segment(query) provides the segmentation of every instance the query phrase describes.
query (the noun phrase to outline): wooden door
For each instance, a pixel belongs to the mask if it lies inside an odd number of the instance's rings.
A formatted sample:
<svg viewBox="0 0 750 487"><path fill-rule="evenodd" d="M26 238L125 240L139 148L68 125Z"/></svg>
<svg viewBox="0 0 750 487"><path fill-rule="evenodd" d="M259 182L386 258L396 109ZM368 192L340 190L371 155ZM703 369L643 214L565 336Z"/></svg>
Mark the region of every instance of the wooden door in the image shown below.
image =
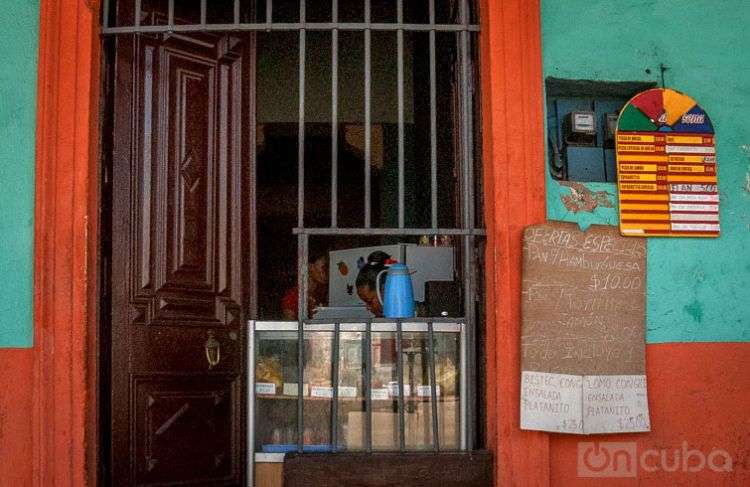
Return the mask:
<svg viewBox="0 0 750 487"><path fill-rule="evenodd" d="M204 486L239 485L244 477L243 449L244 331L246 312L250 197L248 143L250 108L249 84L250 74L249 38L233 34L159 35L120 36L116 41L113 92L112 189L111 456L113 485L199 485Z"/></svg>

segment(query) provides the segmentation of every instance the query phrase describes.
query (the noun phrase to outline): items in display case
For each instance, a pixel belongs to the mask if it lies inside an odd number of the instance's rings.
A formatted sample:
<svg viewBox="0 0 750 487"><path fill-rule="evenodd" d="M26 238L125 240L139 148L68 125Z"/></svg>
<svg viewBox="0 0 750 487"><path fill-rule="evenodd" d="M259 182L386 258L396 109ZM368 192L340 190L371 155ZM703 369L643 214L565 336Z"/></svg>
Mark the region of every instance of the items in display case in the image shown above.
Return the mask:
<svg viewBox="0 0 750 487"><path fill-rule="evenodd" d="M353 451L367 449L367 386L366 354L367 332L364 325L350 325L349 330L339 331L338 340L334 339L333 325L318 325L316 331L304 331L302 404L303 416L302 442L305 451ZM437 412L440 447L444 450L459 449L461 424L460 377L460 325L445 325L450 332L435 332L431 348L426 322L403 331L401 339L404 429L404 443L407 448L417 450L433 448L432 411ZM274 323L264 323L264 329L254 333L255 348L255 417L254 424L255 452L281 453L298 450L298 418L299 384L298 349L299 337L296 323L277 323L280 329L273 331ZM372 369L370 373L371 447L376 450L399 449L399 393L397 341L396 325L374 324L369 338ZM334 345L338 341L338 384L334 384ZM434 397L430 375L429 351L434 351ZM334 409L334 386L337 392L336 405ZM433 409L433 396L437 402Z"/></svg>

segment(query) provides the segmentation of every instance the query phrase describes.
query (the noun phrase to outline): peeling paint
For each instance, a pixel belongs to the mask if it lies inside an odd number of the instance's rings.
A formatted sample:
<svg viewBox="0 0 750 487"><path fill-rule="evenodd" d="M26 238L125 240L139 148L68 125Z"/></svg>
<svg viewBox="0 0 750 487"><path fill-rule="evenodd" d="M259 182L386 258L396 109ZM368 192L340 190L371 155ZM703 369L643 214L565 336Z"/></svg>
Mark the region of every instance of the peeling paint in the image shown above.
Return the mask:
<svg viewBox="0 0 750 487"><path fill-rule="evenodd" d="M593 213L597 207L613 208L613 204L610 198L611 194L606 191L593 191L580 182L560 181L560 186L566 187L570 190L570 194L561 194L560 197L563 204L568 210L574 213L585 212Z"/></svg>

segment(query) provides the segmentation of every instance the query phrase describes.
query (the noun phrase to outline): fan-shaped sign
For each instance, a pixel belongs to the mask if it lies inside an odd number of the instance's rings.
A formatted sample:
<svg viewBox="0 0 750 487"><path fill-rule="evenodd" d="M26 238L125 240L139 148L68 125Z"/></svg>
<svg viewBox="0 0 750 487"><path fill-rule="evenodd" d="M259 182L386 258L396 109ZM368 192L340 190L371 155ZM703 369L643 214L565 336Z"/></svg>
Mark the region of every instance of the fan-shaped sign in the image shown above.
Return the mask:
<svg viewBox="0 0 750 487"><path fill-rule="evenodd" d="M632 98L620 113L616 136L617 173L620 207L620 232L625 236L719 237L719 200L717 184L717 166L714 133L710 118L692 98L673 89L658 88L645 91Z"/></svg>

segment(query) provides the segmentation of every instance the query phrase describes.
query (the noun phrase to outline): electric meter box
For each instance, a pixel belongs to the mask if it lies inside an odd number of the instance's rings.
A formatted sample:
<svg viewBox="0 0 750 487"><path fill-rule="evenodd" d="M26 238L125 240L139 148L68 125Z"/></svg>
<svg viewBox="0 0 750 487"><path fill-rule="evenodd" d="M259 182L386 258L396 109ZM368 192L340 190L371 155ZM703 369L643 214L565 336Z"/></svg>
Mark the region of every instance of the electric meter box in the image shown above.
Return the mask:
<svg viewBox="0 0 750 487"><path fill-rule="evenodd" d="M605 141L614 142L618 119L618 113L608 113L604 115L604 125Z"/></svg>
<svg viewBox="0 0 750 487"><path fill-rule="evenodd" d="M566 138L570 135L596 135L596 121L595 112L591 111L573 111L566 115L564 123L564 127Z"/></svg>

